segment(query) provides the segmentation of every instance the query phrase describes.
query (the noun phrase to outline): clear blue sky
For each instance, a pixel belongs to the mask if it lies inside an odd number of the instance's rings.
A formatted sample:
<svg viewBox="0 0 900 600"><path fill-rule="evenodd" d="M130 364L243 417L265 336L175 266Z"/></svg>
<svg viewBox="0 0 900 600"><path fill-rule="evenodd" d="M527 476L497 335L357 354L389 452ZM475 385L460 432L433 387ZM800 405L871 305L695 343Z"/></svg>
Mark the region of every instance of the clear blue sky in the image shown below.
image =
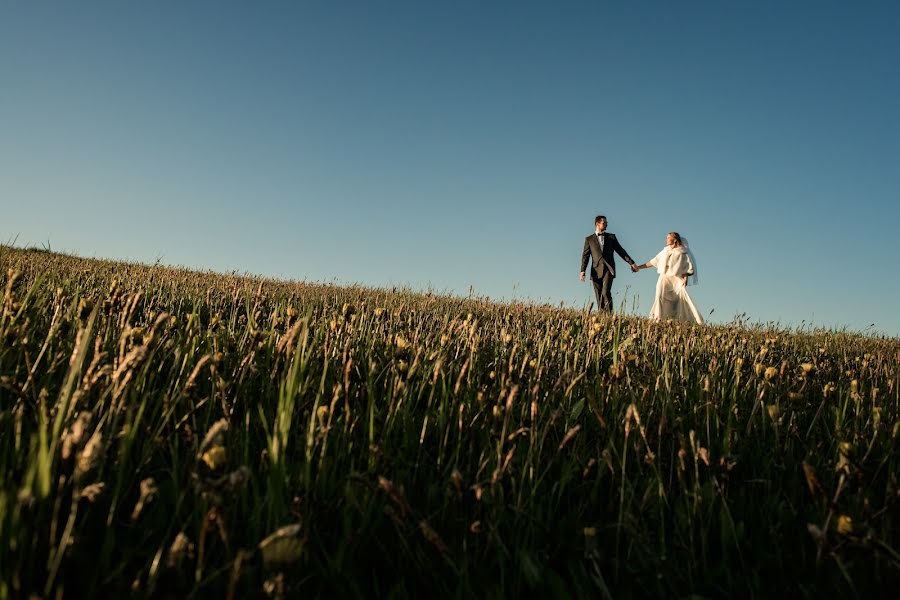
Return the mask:
<svg viewBox="0 0 900 600"><path fill-rule="evenodd" d="M577 281L581 248L596 213L604 213L630 255L643 263L663 247L665 232L676 229L691 240L703 281L691 292L702 312L721 322L745 312L754 321L842 326L900 335L900 269L896 264L900 204L900 4L894 2L418 2L7 2L0 5L0 239L95 256L258 273L276 277L383 285L401 284L465 294L471 286L484 295L582 305L593 297L590 286ZM638 312L649 312L656 275L624 271L614 283L617 296L638 294Z"/></svg>

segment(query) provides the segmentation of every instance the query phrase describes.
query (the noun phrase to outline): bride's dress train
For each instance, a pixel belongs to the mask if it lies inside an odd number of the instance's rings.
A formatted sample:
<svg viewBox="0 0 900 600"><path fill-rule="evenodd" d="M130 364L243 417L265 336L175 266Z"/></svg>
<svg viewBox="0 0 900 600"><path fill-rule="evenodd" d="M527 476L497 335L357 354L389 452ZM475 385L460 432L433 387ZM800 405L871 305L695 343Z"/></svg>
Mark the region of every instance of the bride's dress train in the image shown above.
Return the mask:
<svg viewBox="0 0 900 600"><path fill-rule="evenodd" d="M657 283L655 299L649 315L652 320L665 320L669 319L683 321L692 321L699 324L704 323L703 319L689 295L680 277L669 275L660 275Z"/></svg>

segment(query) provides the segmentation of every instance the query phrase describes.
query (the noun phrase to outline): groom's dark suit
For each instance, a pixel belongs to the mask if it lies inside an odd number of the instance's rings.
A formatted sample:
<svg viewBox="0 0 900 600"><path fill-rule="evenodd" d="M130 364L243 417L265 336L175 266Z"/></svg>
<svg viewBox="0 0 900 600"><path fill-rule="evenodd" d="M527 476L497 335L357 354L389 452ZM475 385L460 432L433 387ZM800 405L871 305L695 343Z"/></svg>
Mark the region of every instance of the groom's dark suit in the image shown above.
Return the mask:
<svg viewBox="0 0 900 600"><path fill-rule="evenodd" d="M600 310L612 311L612 303L610 289L616 274L614 255L616 253L630 265L634 265L634 261L621 246L614 234L604 232L599 234L595 232L588 236L585 240L581 264L581 272L585 272L590 258L591 262L590 278L593 284L597 301L597 305ZM601 235L603 239L601 244Z"/></svg>

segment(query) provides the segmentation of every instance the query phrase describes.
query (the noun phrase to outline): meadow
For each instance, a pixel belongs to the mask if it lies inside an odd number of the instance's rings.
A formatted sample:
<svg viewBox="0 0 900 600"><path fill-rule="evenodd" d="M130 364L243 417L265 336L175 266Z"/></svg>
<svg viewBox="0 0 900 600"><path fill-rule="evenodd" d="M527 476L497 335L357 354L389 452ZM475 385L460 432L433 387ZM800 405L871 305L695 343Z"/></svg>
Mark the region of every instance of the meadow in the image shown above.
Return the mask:
<svg viewBox="0 0 900 600"><path fill-rule="evenodd" d="M707 326L649 322L633 315L600 316L573 309L392 290L333 286L88 259L0 246L0 598L166 597L467 597L564 596L610 598L677 597L883 596L900 582L900 454L900 339L844 331L794 330L743 323Z"/></svg>

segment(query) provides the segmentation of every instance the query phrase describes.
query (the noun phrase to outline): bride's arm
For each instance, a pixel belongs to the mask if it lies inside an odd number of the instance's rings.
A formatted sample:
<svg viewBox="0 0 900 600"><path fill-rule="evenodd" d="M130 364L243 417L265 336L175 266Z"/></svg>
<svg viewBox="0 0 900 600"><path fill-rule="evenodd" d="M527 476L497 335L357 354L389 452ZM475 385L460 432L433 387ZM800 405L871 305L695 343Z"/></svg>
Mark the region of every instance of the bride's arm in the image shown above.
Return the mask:
<svg viewBox="0 0 900 600"><path fill-rule="evenodd" d="M635 273L642 269L649 268L654 268L658 263L660 254L644 264L638 265L637 264L633 265L633 270Z"/></svg>
<svg viewBox="0 0 900 600"><path fill-rule="evenodd" d="M694 267L689 255L685 254L685 258L687 263L687 272L679 276L686 287L689 277L694 275Z"/></svg>

